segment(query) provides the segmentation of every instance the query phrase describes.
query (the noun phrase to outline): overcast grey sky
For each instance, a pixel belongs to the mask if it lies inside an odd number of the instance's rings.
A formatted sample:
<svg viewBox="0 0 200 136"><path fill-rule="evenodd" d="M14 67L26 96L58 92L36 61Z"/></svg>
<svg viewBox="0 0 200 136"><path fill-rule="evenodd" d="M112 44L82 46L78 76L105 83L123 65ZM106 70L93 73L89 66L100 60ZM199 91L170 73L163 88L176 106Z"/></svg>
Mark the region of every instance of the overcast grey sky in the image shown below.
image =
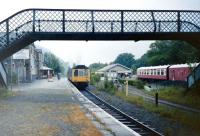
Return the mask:
<svg viewBox="0 0 200 136"><path fill-rule="evenodd" d="M0 21L20 10L30 8L52 8L73 9L128 9L132 10L149 9L174 10L200 10L200 0L6 0L1 3L0 10ZM119 53L128 52L133 54L137 58L141 57L149 48L149 44L153 41L141 41L137 42L131 41L88 41L89 42L81 41L41 41L37 41L36 44L44 47L48 49L61 58L65 61L69 61L72 63L89 65L90 63L99 62L108 63L112 61L116 58Z"/></svg>

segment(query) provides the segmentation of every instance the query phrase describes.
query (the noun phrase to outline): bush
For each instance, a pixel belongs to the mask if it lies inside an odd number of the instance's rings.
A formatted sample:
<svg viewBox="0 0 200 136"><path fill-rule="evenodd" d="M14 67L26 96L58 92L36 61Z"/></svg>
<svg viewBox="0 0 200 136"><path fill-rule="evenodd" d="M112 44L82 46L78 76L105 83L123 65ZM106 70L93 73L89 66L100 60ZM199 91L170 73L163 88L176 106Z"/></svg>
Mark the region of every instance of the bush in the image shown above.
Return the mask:
<svg viewBox="0 0 200 136"><path fill-rule="evenodd" d="M139 89L143 89L145 84L143 81L139 80L130 80L129 79L128 84L134 86ZM120 78L119 82L123 84L124 84L125 80L121 80Z"/></svg>
<svg viewBox="0 0 200 136"><path fill-rule="evenodd" d="M109 80L105 79L104 84L105 91L106 91L111 94L114 94L116 92L117 88L115 87L113 82L111 81L107 81Z"/></svg>
<svg viewBox="0 0 200 136"><path fill-rule="evenodd" d="M91 74L91 77L90 84L94 85L100 81L100 77L102 77L98 74Z"/></svg>

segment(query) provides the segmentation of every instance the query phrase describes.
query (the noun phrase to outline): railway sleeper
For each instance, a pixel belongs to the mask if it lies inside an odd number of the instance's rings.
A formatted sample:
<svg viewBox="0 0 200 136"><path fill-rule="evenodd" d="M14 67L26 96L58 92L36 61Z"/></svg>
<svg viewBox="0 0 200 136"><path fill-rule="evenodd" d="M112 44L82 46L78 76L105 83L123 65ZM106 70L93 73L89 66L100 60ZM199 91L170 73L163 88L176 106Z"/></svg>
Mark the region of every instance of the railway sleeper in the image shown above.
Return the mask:
<svg viewBox="0 0 200 136"><path fill-rule="evenodd" d="M127 121L127 119L123 118L116 118L123 123L123 121Z"/></svg>

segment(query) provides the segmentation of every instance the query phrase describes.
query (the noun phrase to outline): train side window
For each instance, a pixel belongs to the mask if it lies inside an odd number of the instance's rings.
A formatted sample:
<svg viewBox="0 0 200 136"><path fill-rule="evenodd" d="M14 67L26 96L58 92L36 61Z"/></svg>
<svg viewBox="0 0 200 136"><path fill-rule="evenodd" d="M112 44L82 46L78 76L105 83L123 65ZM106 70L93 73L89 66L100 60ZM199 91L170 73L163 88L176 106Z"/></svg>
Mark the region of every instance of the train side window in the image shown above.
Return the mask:
<svg viewBox="0 0 200 136"><path fill-rule="evenodd" d="M165 70L161 69L161 75L164 75L164 71Z"/></svg>
<svg viewBox="0 0 200 136"><path fill-rule="evenodd" d="M160 75L160 69L157 70L157 75Z"/></svg>
<svg viewBox="0 0 200 136"><path fill-rule="evenodd" d="M154 75L156 75L156 69L153 70Z"/></svg>
<svg viewBox="0 0 200 136"><path fill-rule="evenodd" d="M153 75L153 68L151 71L151 75Z"/></svg>
<svg viewBox="0 0 200 136"><path fill-rule="evenodd" d="M89 75L88 74L88 70L86 68L85 72L85 76Z"/></svg>
<svg viewBox="0 0 200 136"><path fill-rule="evenodd" d="M166 75L166 69L164 69L164 75Z"/></svg>
<svg viewBox="0 0 200 136"><path fill-rule="evenodd" d="M78 70L75 70L74 72L74 76L78 76Z"/></svg>

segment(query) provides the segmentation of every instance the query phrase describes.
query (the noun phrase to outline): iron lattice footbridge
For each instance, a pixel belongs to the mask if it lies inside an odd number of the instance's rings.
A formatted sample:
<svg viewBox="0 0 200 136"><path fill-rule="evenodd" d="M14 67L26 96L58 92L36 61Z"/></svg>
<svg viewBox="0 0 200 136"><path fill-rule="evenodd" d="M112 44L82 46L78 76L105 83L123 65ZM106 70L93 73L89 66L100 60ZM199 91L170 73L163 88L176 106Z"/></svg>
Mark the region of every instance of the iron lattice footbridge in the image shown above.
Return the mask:
<svg viewBox="0 0 200 136"><path fill-rule="evenodd" d="M27 9L19 12L11 16L0 23L0 61L29 44L37 40L136 40L134 41L143 40L185 40L196 44L200 42L200 11L164 11L160 10L156 11L152 10L75 10L53 9Z"/></svg>

